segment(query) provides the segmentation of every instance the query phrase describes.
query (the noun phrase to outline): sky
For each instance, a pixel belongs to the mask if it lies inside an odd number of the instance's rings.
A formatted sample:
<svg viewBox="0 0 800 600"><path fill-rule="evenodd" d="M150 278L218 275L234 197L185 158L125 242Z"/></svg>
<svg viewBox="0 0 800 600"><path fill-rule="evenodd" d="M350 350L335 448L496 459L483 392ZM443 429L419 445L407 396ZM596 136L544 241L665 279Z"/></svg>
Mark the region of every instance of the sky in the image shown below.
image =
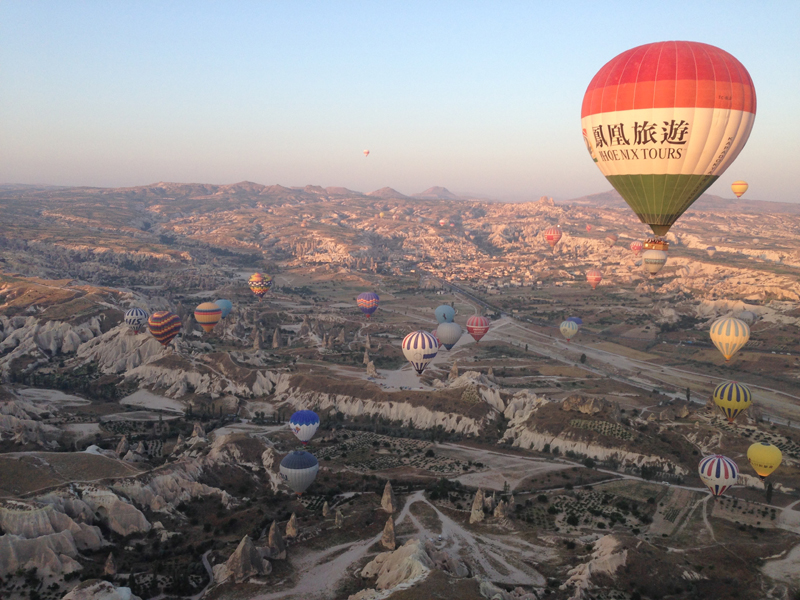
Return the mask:
<svg viewBox="0 0 800 600"><path fill-rule="evenodd" d="M586 152L580 129L580 105L588 83L603 64L629 47L676 38L718 45L738 58L752 74L758 97L758 112L748 146L709 191L730 198L730 182L746 178L754 200L800 201L800 123L795 106L800 95L800 2L549 2L429 2L276 2L216 1L61 2L6 0L0 3L0 183L107 186L145 185L161 181L227 183L248 180L264 184L342 186L365 192L389 186L409 195L437 184L459 193L511 200L534 199L544 195L567 199L611 189Z"/></svg>

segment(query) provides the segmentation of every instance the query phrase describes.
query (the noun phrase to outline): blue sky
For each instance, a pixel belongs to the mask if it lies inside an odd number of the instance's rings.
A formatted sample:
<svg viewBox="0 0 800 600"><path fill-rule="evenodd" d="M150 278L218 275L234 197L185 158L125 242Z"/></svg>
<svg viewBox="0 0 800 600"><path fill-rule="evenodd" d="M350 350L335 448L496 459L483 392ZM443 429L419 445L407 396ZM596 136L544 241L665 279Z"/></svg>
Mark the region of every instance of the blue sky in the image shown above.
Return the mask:
<svg viewBox="0 0 800 600"><path fill-rule="evenodd" d="M640 44L668 39L686 39L714 44L732 53L748 68L756 86L759 105L754 130L741 156L710 191L730 198L730 182L745 178L751 185L748 197L795 202L800 184L800 123L795 106L800 95L800 2L368 2L37 2L6 0L0 3L0 182L108 186L139 185L162 181L225 183L248 180L266 184L342 186L367 192L387 185L410 194L438 184L457 192L520 200L546 195L568 198L611 189L587 155L580 131L580 103L592 75L619 52Z"/></svg>

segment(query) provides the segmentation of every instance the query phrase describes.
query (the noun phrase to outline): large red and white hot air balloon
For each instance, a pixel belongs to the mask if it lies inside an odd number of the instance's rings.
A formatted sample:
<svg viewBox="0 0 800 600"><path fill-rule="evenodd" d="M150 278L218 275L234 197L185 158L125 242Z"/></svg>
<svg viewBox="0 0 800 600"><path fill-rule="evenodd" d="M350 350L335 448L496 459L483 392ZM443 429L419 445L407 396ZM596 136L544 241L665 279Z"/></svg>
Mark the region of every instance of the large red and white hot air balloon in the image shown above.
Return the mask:
<svg viewBox="0 0 800 600"><path fill-rule="evenodd" d="M723 50L707 44L682 41L668 41L648 44L625 51L604 65L589 84L583 100L581 118L584 139L592 158L605 176L643 222L649 225L656 235L664 235L683 213L734 161L749 138L756 112L756 93L749 73L737 59Z"/></svg>

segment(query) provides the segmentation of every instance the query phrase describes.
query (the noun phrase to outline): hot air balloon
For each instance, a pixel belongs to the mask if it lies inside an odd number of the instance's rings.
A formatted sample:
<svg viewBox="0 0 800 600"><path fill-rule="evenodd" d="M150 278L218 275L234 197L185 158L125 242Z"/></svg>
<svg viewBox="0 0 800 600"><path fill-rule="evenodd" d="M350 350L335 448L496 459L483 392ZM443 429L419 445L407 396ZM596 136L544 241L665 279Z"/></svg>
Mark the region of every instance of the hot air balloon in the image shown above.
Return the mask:
<svg viewBox="0 0 800 600"><path fill-rule="evenodd" d="M734 461L722 455L713 455L704 457L700 462L698 469L700 477L705 485L709 488L713 496L720 496L728 489L737 483L739 472L738 467Z"/></svg>
<svg viewBox="0 0 800 600"><path fill-rule="evenodd" d="M559 328L561 333L565 339L569 342L572 337L578 333L579 329L578 324L573 321L565 320L560 324Z"/></svg>
<svg viewBox="0 0 800 600"><path fill-rule="evenodd" d="M370 153L370 151L368 150L364 150L363 153L365 157L368 157Z"/></svg>
<svg viewBox="0 0 800 600"><path fill-rule="evenodd" d="M206 333L210 333L222 317L222 310L216 303L208 302L204 302L197 306L194 312L194 316L196 321L203 329Z"/></svg>
<svg viewBox="0 0 800 600"><path fill-rule="evenodd" d="M586 227L586 231L589 232L591 231L592 227L590 224L587 224Z"/></svg>
<svg viewBox="0 0 800 600"><path fill-rule="evenodd" d="M575 323L578 326L579 330L582 326L583 322L581 318L577 317L570 317L566 319L566 321L570 321Z"/></svg>
<svg viewBox="0 0 800 600"><path fill-rule="evenodd" d="M617 235L613 233L609 233L605 238L606 243L608 247L613 247L616 243L618 241L618 237Z"/></svg>
<svg viewBox="0 0 800 600"><path fill-rule="evenodd" d="M778 447L766 442L760 442L751 445L747 452L747 458L753 468L761 479L763 480L779 467L782 461L782 453Z"/></svg>
<svg viewBox="0 0 800 600"><path fill-rule="evenodd" d="M656 275L663 267L667 261L668 256L666 252L659 250L646 250L642 255L642 259L644 267L648 272L652 276Z"/></svg>
<svg viewBox="0 0 800 600"><path fill-rule="evenodd" d="M631 251L637 256L641 253L643 246L642 242L637 240L638 241L635 241L631 242L630 247Z"/></svg>
<svg viewBox="0 0 800 600"><path fill-rule="evenodd" d="M710 336L713 343L725 358L726 362L742 348L746 344L750 337L750 329L746 323L738 319L731 317L724 317L716 320L711 326Z"/></svg>
<svg viewBox="0 0 800 600"><path fill-rule="evenodd" d="M749 187L746 181L736 181L731 185L731 189L738 199L746 192Z"/></svg>
<svg viewBox="0 0 800 600"><path fill-rule="evenodd" d="M461 326L453 322L444 322L446 323L441 323L437 329L437 338L446 349L449 350L459 341L463 333Z"/></svg>
<svg viewBox="0 0 800 600"><path fill-rule="evenodd" d="M468 333L475 339L476 343L487 333L490 327L490 321L487 317L475 315L468 317L466 326Z"/></svg>
<svg viewBox="0 0 800 600"><path fill-rule="evenodd" d="M293 451L284 457L280 464L280 475L282 480L299 496L314 482L319 468L318 460L311 454L305 451Z"/></svg>
<svg viewBox="0 0 800 600"><path fill-rule="evenodd" d="M448 222L444 219L440 219L439 224L441 227L445 227L447 223Z"/></svg>
<svg viewBox="0 0 800 600"><path fill-rule="evenodd" d="M544 232L544 236L547 242L553 249L562 237L562 231L556 226L547 228Z"/></svg>
<svg viewBox="0 0 800 600"><path fill-rule="evenodd" d="M709 258L713 257L717 251L716 247L712 246L710 246L705 249Z"/></svg>
<svg viewBox="0 0 800 600"><path fill-rule="evenodd" d="M219 306L222 311L221 315L223 319L227 317L232 311L233 305L230 300L224 299L215 300L215 304Z"/></svg>
<svg viewBox="0 0 800 600"><path fill-rule="evenodd" d="M603 174L626 201L643 223L647 223L657 235L665 235L672 225L683 213L732 163L745 145L753 125L756 108L756 95L750 76L742 64L730 54L713 46L695 42L669 41L643 45L622 53L603 66L590 83L583 99L581 121L584 139L591 156Z"/></svg>
<svg viewBox="0 0 800 600"><path fill-rule="evenodd" d="M248 284L252 292L260 299L272 288L272 277L268 275L264 275L260 273L254 273L249 279Z"/></svg>
<svg viewBox="0 0 800 600"><path fill-rule="evenodd" d="M453 322L455 316L455 312L454 308L449 305L441 305L435 309L435 317L438 323Z"/></svg>
<svg viewBox="0 0 800 600"><path fill-rule="evenodd" d="M305 445L315 434L320 424L319 416L314 411L308 410L301 410L294 413L289 420L289 427L298 439Z"/></svg>
<svg viewBox="0 0 800 600"><path fill-rule="evenodd" d="M596 288L602 280L603 278L602 272L596 269L590 269L586 274L587 282L591 285L592 289L596 289Z"/></svg>
<svg viewBox="0 0 800 600"><path fill-rule="evenodd" d="M175 338L180 331L181 327L181 321L178 316L168 311L157 311L150 316L148 320L148 326L151 333L155 339L165 347Z"/></svg>
<svg viewBox="0 0 800 600"><path fill-rule="evenodd" d="M147 321L148 317L148 313L142 309L134 307L128 310L124 315L124 322L133 332L137 332Z"/></svg>
<svg viewBox="0 0 800 600"><path fill-rule="evenodd" d="M373 292L365 292L357 295L357 304L361 311L369 318L377 310L379 303L379 296Z"/></svg>
<svg viewBox="0 0 800 600"><path fill-rule="evenodd" d="M385 212L379 212L379 215L377 215L381 218L385 218Z"/></svg>
<svg viewBox="0 0 800 600"><path fill-rule="evenodd" d="M414 368L420 376L424 370L437 354L439 343L430 333L423 331L417 331L409 334L405 337L402 343L402 347L404 355Z"/></svg>
<svg viewBox="0 0 800 600"><path fill-rule="evenodd" d="M720 409L726 417L729 423L733 423L735 418L741 413L745 411L752 403L752 394L749 388L745 385L735 382L725 382L717 386L714 391L712 396L714 402Z"/></svg>

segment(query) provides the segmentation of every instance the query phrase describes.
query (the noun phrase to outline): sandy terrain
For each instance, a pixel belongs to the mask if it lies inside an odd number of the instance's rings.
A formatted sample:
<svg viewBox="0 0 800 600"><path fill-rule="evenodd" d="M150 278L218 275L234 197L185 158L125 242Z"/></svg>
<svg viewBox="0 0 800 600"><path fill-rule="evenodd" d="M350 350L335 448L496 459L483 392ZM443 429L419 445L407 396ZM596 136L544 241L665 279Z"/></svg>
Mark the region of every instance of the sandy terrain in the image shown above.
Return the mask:
<svg viewBox="0 0 800 600"><path fill-rule="evenodd" d="M153 394L146 390L141 389L121 400L120 404L173 412L183 413L185 409L184 405L178 401Z"/></svg>

